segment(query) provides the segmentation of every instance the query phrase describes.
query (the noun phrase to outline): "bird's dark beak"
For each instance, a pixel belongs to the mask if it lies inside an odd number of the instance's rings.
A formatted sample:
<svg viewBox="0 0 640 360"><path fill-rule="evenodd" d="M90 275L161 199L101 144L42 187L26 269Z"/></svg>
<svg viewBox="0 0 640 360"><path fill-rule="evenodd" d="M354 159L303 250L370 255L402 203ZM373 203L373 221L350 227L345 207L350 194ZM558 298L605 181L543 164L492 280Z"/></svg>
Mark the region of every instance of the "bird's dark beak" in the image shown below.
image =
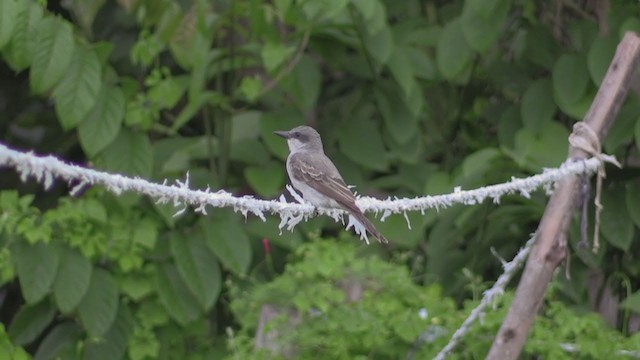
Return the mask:
<svg viewBox="0 0 640 360"><path fill-rule="evenodd" d="M284 138L287 139L289 138L289 132L287 131L274 131L274 134Z"/></svg>

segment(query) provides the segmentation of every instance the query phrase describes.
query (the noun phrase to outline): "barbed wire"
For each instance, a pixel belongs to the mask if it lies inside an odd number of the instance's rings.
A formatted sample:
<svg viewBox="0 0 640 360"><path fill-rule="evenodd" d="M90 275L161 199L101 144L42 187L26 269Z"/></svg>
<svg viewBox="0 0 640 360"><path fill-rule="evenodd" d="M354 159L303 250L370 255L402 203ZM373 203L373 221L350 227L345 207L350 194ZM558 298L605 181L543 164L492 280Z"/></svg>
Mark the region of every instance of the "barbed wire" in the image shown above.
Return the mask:
<svg viewBox="0 0 640 360"><path fill-rule="evenodd" d="M175 184L167 184L166 180L161 184L155 183L136 177L130 177L98 171L66 163L52 156L37 156L30 152L19 152L0 143L0 166L8 166L16 169L22 181L33 177L47 189L53 184L55 178L62 179L70 185L77 182L71 191L73 195L86 186L95 185L103 186L109 191L117 195L125 191L131 191L145 195L161 203L171 203L178 208L176 215L182 214L190 205L198 213L206 214L206 207L228 207L246 216L250 213L265 221L265 214L270 213L281 217L279 228L291 230L302 221L318 215L327 215L340 222L346 211L339 209L317 208L305 202L292 187L287 186L288 190L298 202L287 202L283 194L278 199L270 200L258 199L251 196L236 196L224 190L213 191L208 188L204 190L194 190L189 188L189 173L184 181L177 180ZM407 211L419 211L423 214L428 209L443 209L459 203L469 205L479 204L489 198L495 203L499 203L501 197L510 194L517 194L529 198L531 192L543 187L548 194L552 192L552 184L568 175L593 173L597 171L602 162L614 162L615 158L604 155L600 158L591 158L586 160L565 162L559 168L545 169L543 173L525 178L512 178L510 182L468 190L457 188L449 194L411 198L396 198L378 199L370 197L358 197L357 204L362 211L378 214L382 213L381 221L393 214L403 214L410 229ZM350 216L345 228L354 227L354 231L368 243L365 228Z"/></svg>

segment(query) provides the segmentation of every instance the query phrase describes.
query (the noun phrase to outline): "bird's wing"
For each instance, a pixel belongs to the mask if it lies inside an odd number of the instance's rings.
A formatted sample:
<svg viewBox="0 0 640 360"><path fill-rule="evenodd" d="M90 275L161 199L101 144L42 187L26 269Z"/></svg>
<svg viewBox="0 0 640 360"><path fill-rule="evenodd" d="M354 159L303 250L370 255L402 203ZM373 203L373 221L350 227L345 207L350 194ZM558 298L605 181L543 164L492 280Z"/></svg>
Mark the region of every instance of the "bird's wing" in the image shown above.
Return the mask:
<svg viewBox="0 0 640 360"><path fill-rule="evenodd" d="M323 154L321 156L302 153L291 154L289 160L292 171L291 175L297 180L303 182L322 194L334 200L358 220L366 229L371 234L383 243L388 243L388 240L380 233L376 229L356 204L356 199L354 195L345 183L335 166L328 157Z"/></svg>
<svg viewBox="0 0 640 360"><path fill-rule="evenodd" d="M351 191L347 186L333 163L323 153L322 156L301 153L291 154L289 161L292 171L292 175L295 179L305 183L320 193L334 200L339 204L349 210L356 210L360 211L355 204L355 197Z"/></svg>

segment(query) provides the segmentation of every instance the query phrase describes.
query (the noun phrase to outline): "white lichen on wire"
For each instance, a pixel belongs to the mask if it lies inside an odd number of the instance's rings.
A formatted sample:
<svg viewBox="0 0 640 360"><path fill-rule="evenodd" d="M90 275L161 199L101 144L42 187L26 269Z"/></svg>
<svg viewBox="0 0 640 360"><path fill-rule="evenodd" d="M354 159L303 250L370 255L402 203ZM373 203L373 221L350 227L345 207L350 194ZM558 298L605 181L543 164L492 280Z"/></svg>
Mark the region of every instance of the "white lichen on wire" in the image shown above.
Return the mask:
<svg viewBox="0 0 640 360"><path fill-rule="evenodd" d="M486 308L490 305L495 303L498 297L503 296L505 287L526 259L536 238L535 233L520 250L510 262L506 262L500 258L503 268L503 272L491 288L484 291L482 299L476 308L473 309L459 328L455 331L447 345L438 353L434 360L444 360L449 353L454 349L463 338L470 331L472 326L475 321L482 317Z"/></svg>
<svg viewBox="0 0 640 360"><path fill-rule="evenodd" d="M52 156L37 156L30 152L25 153L14 150L0 144L0 166L15 167L23 182L32 176L47 189L53 184L54 178L59 178L70 184L79 182L72 190L72 194L89 185L101 185L114 194L130 191L146 195L161 203L171 203L179 209L178 214L184 211L190 206L200 213L206 214L206 207L230 207L246 216L250 213L265 221L265 213L277 214L282 218L278 228L291 230L300 222L316 215L327 215L339 222L346 211L338 209L316 208L306 203L288 186L298 203L288 203L282 195L278 200L265 200L247 196L238 197L226 191L196 190L189 189L188 173L185 182L178 181L174 184L158 184L142 179L107 173L68 164ZM481 203L489 197L497 204L501 197L508 194L519 194L525 197L542 186L549 193L555 182L568 175L592 173L598 170L601 160L595 157L584 161L567 162L558 168L545 170L543 173L526 178L514 178L510 181L502 184L488 186L472 190L461 190L457 187L452 194L411 198L389 198L384 200L368 197L358 197L357 204L362 210L382 214L381 221L392 214L404 214L408 211L423 211L433 208L437 209L446 208L458 203L470 205ZM353 226L356 233L366 240L366 233L360 224L349 219L347 227ZM601 159L606 162L613 159L605 155Z"/></svg>

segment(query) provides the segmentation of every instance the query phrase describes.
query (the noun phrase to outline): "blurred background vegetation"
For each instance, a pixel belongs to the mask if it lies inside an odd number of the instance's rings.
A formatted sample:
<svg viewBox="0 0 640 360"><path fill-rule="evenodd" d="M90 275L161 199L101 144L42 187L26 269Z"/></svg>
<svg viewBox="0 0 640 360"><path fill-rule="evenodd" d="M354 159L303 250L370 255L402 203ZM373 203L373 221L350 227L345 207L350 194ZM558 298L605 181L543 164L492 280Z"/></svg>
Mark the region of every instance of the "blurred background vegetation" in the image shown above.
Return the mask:
<svg viewBox="0 0 640 360"><path fill-rule="evenodd" d="M570 127L585 115L624 32L640 30L640 8L636 0L470 0L438 1L416 0L75 0L57 1L1 0L0 5L0 140L13 148L54 155L76 164L158 181L180 179L189 171L192 187L218 189L270 199L280 196L285 186L286 143L271 133L307 123L321 132L326 151L358 193L384 198L432 195L505 181L559 165L565 158ZM504 197L501 202L408 214L411 229L400 214L376 225L391 242L389 249L364 245L329 219L319 217L280 235L275 216L263 221L215 208L204 217L191 213L173 218L176 209L130 193L114 196L97 187L69 196L73 184L56 182L48 191L33 181L22 182L12 168L0 171L0 321L1 358L167 359L264 358L423 358L435 355L502 270L491 249L509 260L536 229L547 199L544 193ZM555 278L525 351L532 358L610 358L622 350L640 351L640 230L640 82L636 79L603 147L624 162L624 170L609 169L604 188L601 232L604 242L596 255L582 245L578 213L570 235L570 265ZM460 358L484 358L510 299L506 296L457 350Z"/></svg>

